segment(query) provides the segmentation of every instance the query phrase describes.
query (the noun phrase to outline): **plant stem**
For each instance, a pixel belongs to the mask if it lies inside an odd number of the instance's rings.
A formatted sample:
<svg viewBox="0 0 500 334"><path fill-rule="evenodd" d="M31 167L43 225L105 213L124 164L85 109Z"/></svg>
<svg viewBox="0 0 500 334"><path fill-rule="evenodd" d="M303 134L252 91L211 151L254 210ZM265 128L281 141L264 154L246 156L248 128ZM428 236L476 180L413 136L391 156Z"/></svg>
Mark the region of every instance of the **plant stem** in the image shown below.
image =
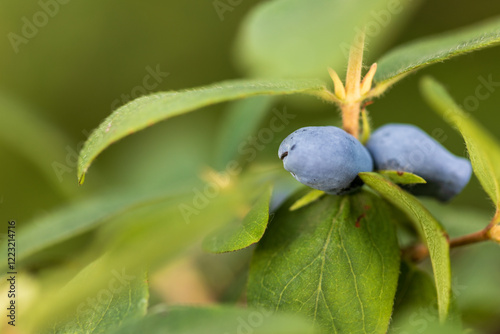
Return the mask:
<svg viewBox="0 0 500 334"><path fill-rule="evenodd" d="M344 130L352 135L357 139L359 135L359 121L361 92L360 91L362 66L363 60L364 38L364 31L358 34L351 46L350 51L345 86L346 94L345 103L341 105L342 112L343 126Z"/></svg>
<svg viewBox="0 0 500 334"><path fill-rule="evenodd" d="M491 239L489 235L489 231L493 228L494 224L492 221L485 229L466 235L462 236L449 240L449 247L454 248L471 244L486 241ZM429 251L427 247L422 244L418 244L418 245L410 247L404 250L403 251L404 256L408 258L414 262L420 262L429 256Z"/></svg>

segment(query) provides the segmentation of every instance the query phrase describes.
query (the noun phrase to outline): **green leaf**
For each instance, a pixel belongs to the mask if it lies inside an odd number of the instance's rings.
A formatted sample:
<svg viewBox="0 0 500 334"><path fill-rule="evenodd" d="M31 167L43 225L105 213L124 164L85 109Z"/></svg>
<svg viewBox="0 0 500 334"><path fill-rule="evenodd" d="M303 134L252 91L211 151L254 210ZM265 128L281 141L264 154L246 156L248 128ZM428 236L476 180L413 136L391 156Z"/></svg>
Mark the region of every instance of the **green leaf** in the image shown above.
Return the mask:
<svg viewBox="0 0 500 334"><path fill-rule="evenodd" d="M386 0L362 0L358 1L324 0L307 1L303 0L275 0L263 2L255 6L246 19L238 35L237 54L241 67L255 77L307 77L328 78L327 67L340 71L347 63L350 45L355 35L365 23L369 25L370 49L375 52L380 44L387 41L391 32L390 25L399 23L405 20L418 1L399 0L394 9L394 1Z"/></svg>
<svg viewBox="0 0 500 334"><path fill-rule="evenodd" d="M45 216L39 218L32 222L25 228L21 230L18 235L18 241L17 260L22 261L28 257L47 248L74 237L78 236L95 228L104 222L118 215L123 214L135 208L171 198L176 196L167 193L161 194L155 194L139 195L135 193L129 194L112 195L108 194L79 202L71 204ZM0 244L6 246L6 240Z"/></svg>
<svg viewBox="0 0 500 334"><path fill-rule="evenodd" d="M139 98L121 107L112 113L91 135L80 153L78 167L78 178L81 184L88 169L93 161L102 151L115 142L127 136L163 120L204 107L218 103L260 95L283 95L300 93L318 96L328 99L333 96L326 88L322 82L315 80L254 80L252 81L229 81L184 91L159 93Z"/></svg>
<svg viewBox="0 0 500 334"><path fill-rule="evenodd" d="M390 333L407 333L407 331L411 333L418 332L423 322L417 320L420 318L433 322L439 325L439 318L437 306L437 302L436 289L431 276L427 273L410 263L403 261L401 264L401 273L398 284L398 289L396 294L395 307L391 324L391 329ZM457 330L457 333L461 332L461 320L455 303L452 303L450 313L446 323L442 328L452 328Z"/></svg>
<svg viewBox="0 0 500 334"><path fill-rule="evenodd" d="M386 333L391 316L399 269L399 249L395 232L395 225L390 214L390 210L378 196L369 192L364 191L352 196L326 196L302 209L292 212L288 209L302 194L293 197L282 206L271 223L264 237L258 245L251 263L247 295L249 306L306 315L321 327L331 333Z"/></svg>
<svg viewBox="0 0 500 334"><path fill-rule="evenodd" d="M448 315L451 297L451 274L449 252L449 245L447 239L447 235L439 223L419 201L414 197L386 179L382 176L375 173L360 173L359 175L366 184L379 193L386 199L405 213L414 223L428 247L434 273L438 299L438 306L440 319L444 321Z"/></svg>
<svg viewBox="0 0 500 334"><path fill-rule="evenodd" d="M379 170L381 171L377 171L377 173L381 174L392 182L398 184L425 184L426 182L423 178L419 176L412 173L399 171L389 170Z"/></svg>
<svg viewBox="0 0 500 334"><path fill-rule="evenodd" d="M264 234L269 220L269 206L273 189L269 187L260 197L242 221L237 224L233 222L217 231L206 238L203 243L203 247L207 252L218 253L230 252L240 250L258 242Z"/></svg>
<svg viewBox="0 0 500 334"><path fill-rule="evenodd" d="M497 285L500 280L500 246L491 243L482 243L475 246L462 249L457 248L452 254L453 267L452 288L460 314L468 326L480 328L486 323L496 323L500 316L500 290ZM492 216L491 210L479 210L475 208L462 205L451 205L427 199L424 204L446 227L451 237L457 237L482 230Z"/></svg>
<svg viewBox="0 0 500 334"><path fill-rule="evenodd" d="M326 194L324 191L322 191L314 189L310 191L291 205L289 209L290 211L294 211L306 206L311 203L322 197L322 196Z"/></svg>
<svg viewBox="0 0 500 334"><path fill-rule="evenodd" d="M25 324L36 329L43 328L43 324L51 320L54 316L74 312L78 305L90 296L94 296L109 284L108 274L114 269L119 271L123 268L138 269L145 267L157 268L191 248L215 229L230 222L262 192L264 186L255 175L248 173L235 180L231 187L217 189L217 194L213 189L205 193L206 188L202 185L186 195L145 203L111 218L96 231L93 242L86 252L80 255L71 262L76 266L90 258L95 258L106 252L106 256L89 275L85 283L68 290L63 294L59 293L60 286L65 285L68 274L74 273L74 267L46 273L40 288L39 303L33 303L27 311L30 315ZM50 231L50 224L46 228Z"/></svg>
<svg viewBox="0 0 500 334"><path fill-rule="evenodd" d="M460 310L469 324L473 323L478 328L487 323L498 324L498 319L500 319L500 289L498 289L498 283L500 280L500 247L491 242L489 243L484 243L465 249L456 251L453 270L454 277L453 284ZM484 224L477 224L476 231L484 227Z"/></svg>
<svg viewBox="0 0 500 334"><path fill-rule="evenodd" d="M74 192L74 185L70 184L59 178L57 171L54 167L55 164L60 163L66 168L70 169L67 161L65 148L71 141L59 130L43 119L38 116L37 111L19 102L0 94L0 110L1 115L0 130L0 144L23 156L35 165L52 185L64 195L68 195Z"/></svg>
<svg viewBox="0 0 500 334"><path fill-rule="evenodd" d="M422 332L441 333L462 333L462 329L461 322L456 309L452 308L450 316L445 324L440 324L437 305L436 289L432 279L429 274L410 263L403 261L401 264L401 274L399 278L398 287L396 295L395 306L391 324L390 334L402 333L401 334ZM442 332L438 332L439 328Z"/></svg>
<svg viewBox="0 0 500 334"><path fill-rule="evenodd" d="M149 293L146 274L132 274L124 270L122 272L114 270L110 276L109 285L104 289L100 290L98 294L89 298L78 307L77 311L64 321L55 324L51 330L44 333L51 333L64 334L68 333L79 334L93 333L97 334L101 333L105 334L114 329L118 328L126 321L143 318L146 314L148 305ZM91 273L96 267L96 263L93 262L78 274L63 290L72 291L73 287L80 286L87 283L85 281L91 277Z"/></svg>
<svg viewBox="0 0 500 334"><path fill-rule="evenodd" d="M215 167L219 170L226 168L227 163L234 159L239 161L238 156L242 156L239 152L241 144L247 141L249 136L255 133L259 125L262 121L272 105L274 99L269 96L259 96L233 102L228 107L217 136L215 154Z"/></svg>
<svg viewBox="0 0 500 334"><path fill-rule="evenodd" d="M496 138L491 134L480 124L469 115L468 115L459 107L448 93L444 87L432 78L426 77L421 81L421 89L424 97L432 108L437 112L448 122L459 130L465 140L473 169L482 186L494 203L497 209L500 208L500 147Z"/></svg>
<svg viewBox="0 0 500 334"><path fill-rule="evenodd" d="M401 272L398 283L398 287L396 295L394 308L393 321L399 322L399 318L404 318L405 321L409 320L405 317L407 312L413 312L420 308L427 308L431 313L435 313L437 318L436 298L437 298L435 286L431 277L425 272L419 269L412 264L404 261L402 261L400 270Z"/></svg>
<svg viewBox="0 0 500 334"><path fill-rule="evenodd" d="M374 79L378 86L390 85L412 72L429 65L446 60L452 57L460 55L477 50L496 45L500 42L500 18L497 17L484 22L435 36L425 38L402 45L389 52L378 61L378 68Z"/></svg>
<svg viewBox="0 0 500 334"><path fill-rule="evenodd" d="M139 321L129 322L112 334L135 334L139 333L158 334L199 334L232 333L273 334L296 334L313 333L312 326L307 321L295 316L279 315L273 315L269 312L260 310L244 309L229 306L217 307L171 307L169 308L165 306L165 312L152 314Z"/></svg>

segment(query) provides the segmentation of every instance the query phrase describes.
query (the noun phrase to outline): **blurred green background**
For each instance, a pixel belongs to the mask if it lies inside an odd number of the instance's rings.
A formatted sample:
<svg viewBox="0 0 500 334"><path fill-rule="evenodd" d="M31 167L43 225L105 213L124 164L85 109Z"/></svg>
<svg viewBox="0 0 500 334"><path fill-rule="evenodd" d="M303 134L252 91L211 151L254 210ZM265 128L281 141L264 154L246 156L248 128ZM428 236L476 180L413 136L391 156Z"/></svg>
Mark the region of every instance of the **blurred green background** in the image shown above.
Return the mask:
<svg viewBox="0 0 500 334"><path fill-rule="evenodd" d="M130 95L148 73L146 67L157 68L169 73L154 91L188 88L243 76L233 62L233 48L239 25L246 14L258 1L244 1L231 12L226 12L221 22L211 1L149 1L145 3L123 1L72 1L60 6L58 15L48 21L28 43L19 45L19 52L15 53L7 37L10 32L21 33L23 16L30 17L41 9L37 1L0 2L1 27L0 70L0 88L3 94L23 102L66 135L69 140L57 148L65 155L67 145L76 152L80 141L112 111L112 104L124 94ZM80 194L92 187L103 188L111 185L158 184L158 180L178 180L180 175L168 178L166 166L184 177L191 177L202 162L208 163L215 131L224 106L216 106L210 113L198 112L173 120L131 137L112 147L98 159L84 187L77 190L75 170L62 176ZM444 145L457 154L464 154L462 139L425 105L418 91L418 78L425 74L433 75L446 84L458 101L474 93L480 76L500 81L499 48L494 48L457 58L442 64L432 66L402 81L370 108L374 126L390 122L407 122L415 124L430 132L437 128L443 129L447 138ZM0 179L0 195L3 200L2 220L13 217L22 222L57 205L62 199L26 158L3 145L0 150L3 163ZM473 23L500 13L500 3L484 0L474 1L425 1L412 16L386 44L386 48L414 39ZM275 152L282 138L300 126L338 122L337 111L333 107L308 98L305 104L286 99L280 103L298 116L286 131L278 135L262 154L262 158L275 162ZM495 91L471 113L494 133L500 118L497 112L500 101L500 91ZM475 179L454 202L484 208L491 207ZM383 50L368 53L366 65L376 60ZM188 148L203 145L203 149L190 153ZM183 166L174 169L172 161Z"/></svg>
<svg viewBox="0 0 500 334"><path fill-rule="evenodd" d="M219 124L224 114L224 105L210 107L210 112L199 111L173 119L125 139L107 150L94 164L83 187L77 187L76 166L64 161L68 152L77 152L86 135L111 113L118 100L120 105L128 100L123 94L137 93L150 67L168 73L151 92L188 88L245 76L234 60L234 42L243 18L259 1L244 1L220 20L211 0L164 1L152 0L145 2L123 0L95 1L71 1L59 7L58 12L28 43L19 45L19 52L15 52L7 36L12 32L20 34L24 16L31 17L41 9L38 1L25 0L21 2L0 1L0 59L0 95L16 104L25 105L47 123L46 137L57 136L54 153L69 170L62 175L63 187L57 187L57 174L43 173L29 157L20 153L15 144L0 140L0 220L17 219L19 226L64 204L69 198L91 196L114 189L181 188L197 179L204 166L211 164ZM425 69L399 83L369 108L375 127L390 122L414 123L431 133L436 129L442 129L446 138L444 145L456 154L465 155L465 147L460 136L424 104L418 90L418 81L424 74L432 75L445 84L458 102L474 94L481 76L500 83L500 48L492 48L454 59ZM423 1L407 22L399 26L396 34L382 36L384 49L368 47L366 66L370 64L391 47L417 38L434 34L473 23L500 14L500 2L484 0ZM259 161L277 163L277 149L282 139L300 126L338 124L340 120L334 106L309 98L283 98L275 104L281 109L284 105L296 117L286 130L278 134L259 156ZM498 88L471 113L494 134L498 134L500 92ZM473 179L466 189L452 204L492 211L492 206L477 181ZM39 143L36 138L24 144L37 149ZM45 168L54 162L48 153ZM0 104L0 123L6 106ZM17 140L21 142L28 139L20 136Z"/></svg>

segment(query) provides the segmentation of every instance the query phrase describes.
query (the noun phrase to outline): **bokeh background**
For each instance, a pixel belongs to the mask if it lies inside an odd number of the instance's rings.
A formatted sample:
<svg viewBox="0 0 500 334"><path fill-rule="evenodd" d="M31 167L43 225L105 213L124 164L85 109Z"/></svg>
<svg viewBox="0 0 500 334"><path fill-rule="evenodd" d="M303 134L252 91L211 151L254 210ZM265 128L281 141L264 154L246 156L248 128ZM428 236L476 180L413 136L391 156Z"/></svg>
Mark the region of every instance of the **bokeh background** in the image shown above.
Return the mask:
<svg viewBox="0 0 500 334"><path fill-rule="evenodd" d="M24 137L25 123L12 128L10 139L0 140L0 220L16 219L20 227L76 198L90 197L109 191L171 187L181 187L198 178L201 169L212 163L218 130L225 113L225 105L219 105L173 119L127 138L107 150L94 164L83 187L77 185L76 164L59 161L68 168L62 176L63 182L58 187L56 173L50 174L54 156L66 159L68 152L78 152L87 135L117 106L123 104L133 92L137 93L149 68L168 73L151 92L183 89L246 76L245 70L235 59L235 41L246 14L261 1L243 1L220 20L211 0L162 1L97 0L79 1L73 0L59 7L59 12L26 43L19 45L19 52L15 52L7 36L12 32L20 34L24 17L30 17L41 9L37 0L0 1L0 76L0 94L5 102L0 105L0 123L6 107L29 110L46 124L46 132ZM465 155L464 143L459 135L429 109L419 94L418 81L424 75L432 75L445 84L458 101L474 93L481 77L500 82L500 48L491 48L429 67L403 80L370 107L373 124L377 126L390 122L413 123L430 132L441 128L446 136L444 145L456 154ZM439 1L422 1L406 19L368 48L366 65L370 64L391 47L411 40L467 25L500 14L500 2L487 0L443 0ZM284 137L298 127L310 125L340 124L336 108L311 98L283 98L276 103L298 117L259 154L258 161L275 163L277 148ZM477 181L473 179L464 192L450 203L458 207L471 208L487 216L492 214L492 206ZM470 113L495 135L500 121L500 88ZM474 324L487 319L485 327L494 328L493 316L498 315L500 304L491 300L491 308L485 313L478 309L483 297L493 300L498 291L489 298L486 290L463 297L471 311L467 315ZM19 143L30 144L42 157L33 158L19 150ZM488 267L498 275L498 258L482 262L481 268ZM48 140L52 144L52 152L46 152L40 142ZM472 250L492 254L479 246L472 246ZM18 143L12 141L12 133L19 131ZM342 74L345 70L345 63L336 70ZM329 33L324 34L324 42L329 43ZM483 284L470 281L463 285L479 285ZM487 222L472 222L477 227ZM465 266L462 270L465 276L469 271Z"/></svg>

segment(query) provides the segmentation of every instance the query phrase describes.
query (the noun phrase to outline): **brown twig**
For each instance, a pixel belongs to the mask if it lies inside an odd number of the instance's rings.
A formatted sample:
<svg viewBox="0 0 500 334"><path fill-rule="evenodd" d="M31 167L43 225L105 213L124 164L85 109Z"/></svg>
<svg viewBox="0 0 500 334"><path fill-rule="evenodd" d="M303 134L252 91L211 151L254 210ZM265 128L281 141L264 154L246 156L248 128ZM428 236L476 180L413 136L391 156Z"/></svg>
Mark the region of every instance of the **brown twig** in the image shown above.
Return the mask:
<svg viewBox="0 0 500 334"><path fill-rule="evenodd" d="M449 240L449 247L454 248L485 241L492 239L490 233L490 231L496 224L492 221L485 229ZM420 262L429 256L429 251L427 247L423 244L417 244L419 245L412 246L404 250L403 251L403 257L410 259L413 262Z"/></svg>

